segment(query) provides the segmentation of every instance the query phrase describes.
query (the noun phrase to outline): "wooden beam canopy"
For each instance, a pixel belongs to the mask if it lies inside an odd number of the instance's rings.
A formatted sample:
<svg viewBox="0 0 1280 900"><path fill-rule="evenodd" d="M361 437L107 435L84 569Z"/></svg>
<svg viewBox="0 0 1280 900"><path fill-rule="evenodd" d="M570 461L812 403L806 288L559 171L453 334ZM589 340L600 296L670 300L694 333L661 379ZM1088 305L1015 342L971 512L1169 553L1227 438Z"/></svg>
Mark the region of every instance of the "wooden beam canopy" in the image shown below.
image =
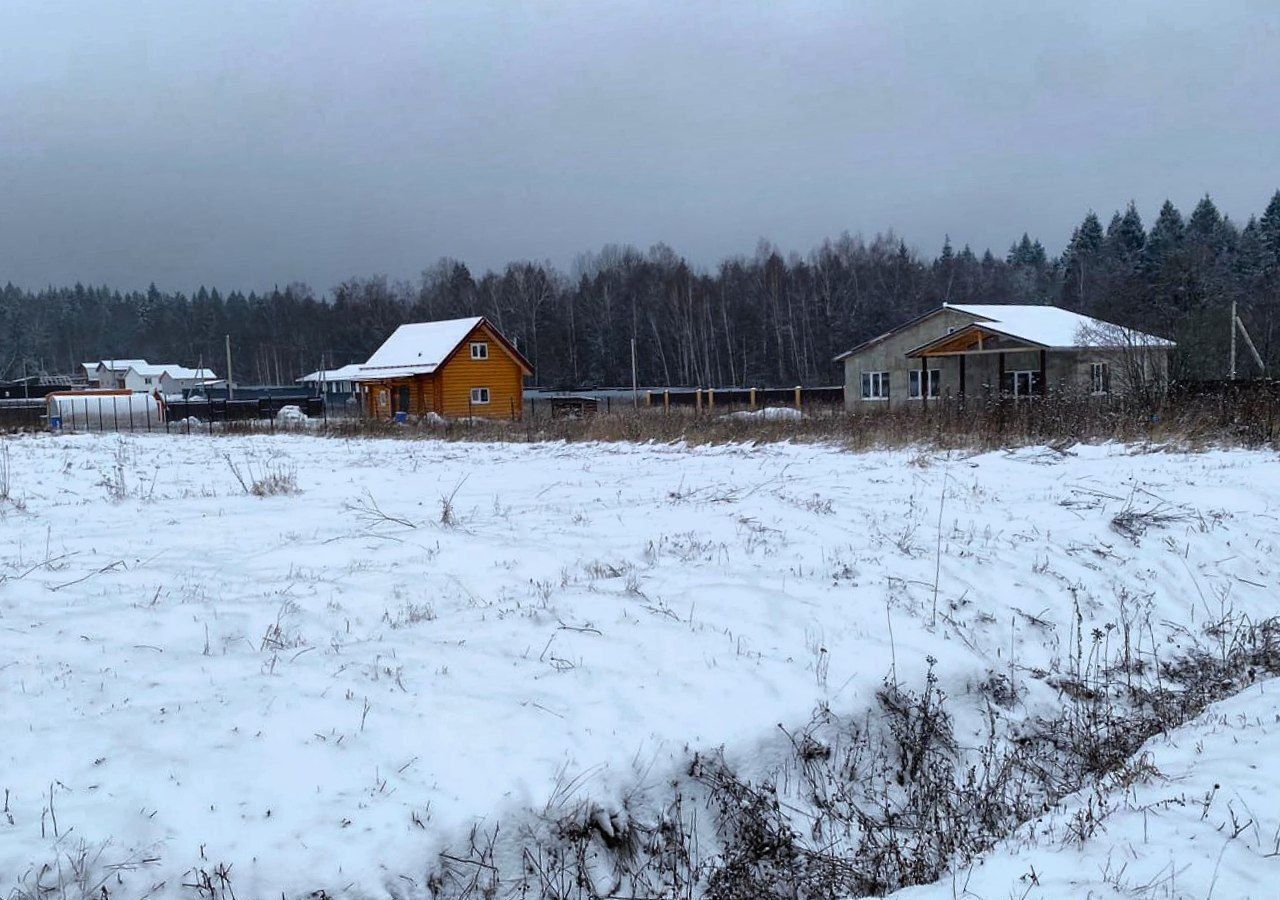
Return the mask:
<svg viewBox="0 0 1280 900"><path fill-rule="evenodd" d="M1015 338L986 327L979 323L974 323L912 350L907 353L908 358L920 358L1012 352L1023 350L1045 350L1043 345Z"/></svg>

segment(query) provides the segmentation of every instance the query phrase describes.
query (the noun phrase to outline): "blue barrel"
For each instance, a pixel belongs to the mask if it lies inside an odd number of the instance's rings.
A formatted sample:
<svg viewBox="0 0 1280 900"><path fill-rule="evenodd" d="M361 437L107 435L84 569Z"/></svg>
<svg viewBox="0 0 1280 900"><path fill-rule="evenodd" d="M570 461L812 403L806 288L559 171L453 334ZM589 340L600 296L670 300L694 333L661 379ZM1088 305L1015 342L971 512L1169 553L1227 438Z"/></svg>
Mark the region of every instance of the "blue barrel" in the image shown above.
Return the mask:
<svg viewBox="0 0 1280 900"><path fill-rule="evenodd" d="M394 421L399 424L406 424L408 413L404 411L397 411L394 415Z"/></svg>
<svg viewBox="0 0 1280 900"><path fill-rule="evenodd" d="M49 425L51 430L60 430L62 427L62 416L49 416Z"/></svg>

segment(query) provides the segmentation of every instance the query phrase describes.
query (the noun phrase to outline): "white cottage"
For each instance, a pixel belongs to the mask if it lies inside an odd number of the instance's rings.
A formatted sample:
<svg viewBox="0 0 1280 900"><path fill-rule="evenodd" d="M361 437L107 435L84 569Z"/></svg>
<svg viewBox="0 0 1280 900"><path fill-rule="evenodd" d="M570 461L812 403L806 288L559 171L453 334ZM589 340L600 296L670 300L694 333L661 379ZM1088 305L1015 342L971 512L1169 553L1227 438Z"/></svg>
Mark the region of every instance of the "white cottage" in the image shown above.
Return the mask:
<svg viewBox="0 0 1280 900"><path fill-rule="evenodd" d="M206 368L190 368L175 364L150 364L143 362L134 362L125 373L122 387L136 393L152 393L158 390L163 395L181 395L185 392L200 388L218 380L216 373Z"/></svg>
<svg viewBox="0 0 1280 900"><path fill-rule="evenodd" d="M214 371L206 367L190 368L175 365L165 367L165 372L162 378L162 392L167 395L174 395L197 390L208 386L220 380Z"/></svg>
<svg viewBox="0 0 1280 900"><path fill-rule="evenodd" d="M132 366L148 366L145 359L124 359L120 360L102 360L97 363L94 377L89 378L90 382L103 389L125 389L125 376ZM89 364L85 364L86 370Z"/></svg>

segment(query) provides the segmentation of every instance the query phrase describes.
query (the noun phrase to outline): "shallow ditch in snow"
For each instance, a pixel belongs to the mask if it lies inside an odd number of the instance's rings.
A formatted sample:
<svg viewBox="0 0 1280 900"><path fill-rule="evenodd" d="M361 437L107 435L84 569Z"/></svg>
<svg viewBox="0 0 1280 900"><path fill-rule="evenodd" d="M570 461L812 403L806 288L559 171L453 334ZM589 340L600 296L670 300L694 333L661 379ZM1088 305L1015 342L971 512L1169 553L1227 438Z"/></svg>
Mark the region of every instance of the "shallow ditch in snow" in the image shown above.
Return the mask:
<svg viewBox="0 0 1280 900"><path fill-rule="evenodd" d="M1068 670L1039 676L1059 693L1060 703L1052 715L1019 716L1020 690L999 672L974 687L984 709L979 742L968 743L931 667L919 693L886 680L874 707L852 718L821 708L807 725L774 742L765 771L745 775L719 751L693 754L685 770L657 789L625 791L621 803L606 807L569 789L543 809L468 835L465 843L442 854L426 880L433 897L526 896L562 899L622 897L813 898L881 896L906 887L935 884L1061 806L1061 801L1083 791L1087 797L1045 833L1052 845L1083 847L1105 832L1108 817L1122 805L1110 795L1157 782L1163 775L1140 749L1152 739L1181 728L1211 706L1280 673L1280 618L1260 622L1224 621L1205 627L1202 646L1149 668L1132 646L1118 645L1106 657L1101 635L1080 636ZM1257 822L1232 815L1233 838ZM1118 887L1124 867L1100 873ZM1014 871L1008 887L1027 880L1025 869ZM1277 818L1273 850L1280 854L1280 823ZM1025 897L1039 884L1032 868Z"/></svg>

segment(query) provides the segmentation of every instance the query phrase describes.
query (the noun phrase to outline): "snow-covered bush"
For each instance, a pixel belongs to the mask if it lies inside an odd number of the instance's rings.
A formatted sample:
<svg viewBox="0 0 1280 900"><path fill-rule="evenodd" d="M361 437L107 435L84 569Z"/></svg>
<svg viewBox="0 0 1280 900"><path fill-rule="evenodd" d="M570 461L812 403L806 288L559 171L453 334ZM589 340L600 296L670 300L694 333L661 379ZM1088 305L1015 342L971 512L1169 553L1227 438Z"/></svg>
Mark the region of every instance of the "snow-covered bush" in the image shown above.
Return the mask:
<svg viewBox="0 0 1280 900"><path fill-rule="evenodd" d="M282 427L294 426L294 427L306 425L311 419L296 405L285 405L281 407L276 416L276 424Z"/></svg>

